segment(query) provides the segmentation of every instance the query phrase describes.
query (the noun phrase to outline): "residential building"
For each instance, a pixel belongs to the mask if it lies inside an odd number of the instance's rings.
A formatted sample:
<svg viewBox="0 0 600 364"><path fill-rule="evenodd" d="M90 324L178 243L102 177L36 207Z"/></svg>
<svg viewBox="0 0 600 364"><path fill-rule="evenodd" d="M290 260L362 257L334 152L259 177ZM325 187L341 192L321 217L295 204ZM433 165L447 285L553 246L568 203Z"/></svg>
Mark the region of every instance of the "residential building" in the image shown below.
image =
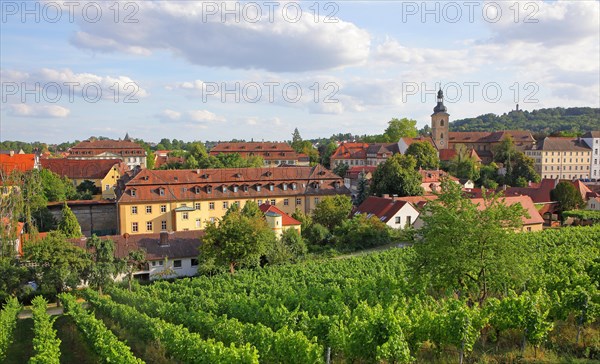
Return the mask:
<svg viewBox="0 0 600 364"><path fill-rule="evenodd" d="M423 188L425 194L430 194L430 193L439 191L439 188L443 179L443 178L447 178L458 183L459 183L459 179L455 177L450 175L446 172L442 170L422 170L422 169L418 171L421 175L422 179L421 187Z"/></svg>
<svg viewBox="0 0 600 364"><path fill-rule="evenodd" d="M592 131L585 133L582 137L583 142L592 149L590 160L590 178L594 181L600 180L600 131Z"/></svg>
<svg viewBox="0 0 600 364"><path fill-rule="evenodd" d="M32 154L16 153L13 151L9 151L6 153L0 153L0 177L2 178L6 177L16 170L22 172L26 172L35 169L39 168L39 156L36 154Z"/></svg>
<svg viewBox="0 0 600 364"><path fill-rule="evenodd" d="M118 181L127 169L126 163L119 159L103 159L99 160L89 159L75 159L58 158L54 159L41 159L41 168L50 170L60 176L66 177L73 181L74 186L77 186L86 180L94 182L95 186L101 190L101 195L103 199L116 199L116 195L115 191Z"/></svg>
<svg viewBox="0 0 600 364"><path fill-rule="evenodd" d="M199 249L204 231L184 231L180 232L164 232L155 234L123 235L118 235L102 237L102 239L111 239L115 244L115 258L126 258L130 251L141 250L145 252L147 263L142 269L134 273L134 278L145 281L166 278L192 276L197 273ZM87 250L86 244L87 238L72 239L73 244ZM117 280L123 279L125 275L120 275Z"/></svg>
<svg viewBox="0 0 600 364"><path fill-rule="evenodd" d="M290 229L294 229L301 235L301 222L293 218L275 206L266 203L261 205L260 206L260 210L264 213L266 221L269 226L275 233L278 238L281 238L284 232Z"/></svg>
<svg viewBox="0 0 600 364"><path fill-rule="evenodd" d="M304 154L298 153L287 143L277 142L228 142L226 143L219 143L210 150L209 154L215 156L222 154L229 154L236 153L245 158L253 156L259 156L263 158L265 166L292 165L305 166L309 166L309 157Z"/></svg>
<svg viewBox="0 0 600 364"><path fill-rule="evenodd" d="M546 137L537 145L525 151L526 155L534 159L536 172L543 178L572 180L577 179L590 179L590 174L592 149L583 142L577 138Z"/></svg>
<svg viewBox="0 0 600 364"><path fill-rule="evenodd" d="M393 155L399 153L398 143L373 143L369 144L365 143L342 143L332 155L330 159L331 166L334 167L342 163L344 163L351 167L354 166L377 166L385 161Z"/></svg>
<svg viewBox="0 0 600 364"><path fill-rule="evenodd" d="M409 202L397 199L398 198L386 196L382 197L370 196L355 210L354 215L367 214L368 218L375 216L387 225L393 228L403 229L407 227L411 227L418 217L420 212Z"/></svg>
<svg viewBox="0 0 600 364"><path fill-rule="evenodd" d="M375 166L353 166L349 167L344 178L344 184L351 192L354 197L358 191L358 185L361 173L364 177L370 185L370 183L373 174L377 167Z"/></svg>
<svg viewBox="0 0 600 364"><path fill-rule="evenodd" d="M165 150L158 150L154 152L155 157L154 160L154 169L160 169L161 166L168 164L179 164L183 165L185 162L185 158L182 156L175 156L171 155L171 151Z"/></svg>
<svg viewBox="0 0 600 364"><path fill-rule="evenodd" d="M144 148L138 144L132 141L127 133L123 140L102 140L92 139L81 142L69 149L69 159L89 159L93 160L112 159L120 159L125 162L129 169L134 169L137 165L142 168L146 168L146 162L147 154Z"/></svg>
<svg viewBox="0 0 600 364"><path fill-rule="evenodd" d="M323 197L340 194L349 195L350 191L343 185L343 179L322 166L318 165L313 167L240 168L183 170L143 170L125 184L118 201L119 229L120 233L136 234L169 231L202 230L207 223L222 217L233 203L241 207L248 201L254 201L260 205L268 203L277 207L286 214L292 214L297 208L306 213L310 213Z"/></svg>

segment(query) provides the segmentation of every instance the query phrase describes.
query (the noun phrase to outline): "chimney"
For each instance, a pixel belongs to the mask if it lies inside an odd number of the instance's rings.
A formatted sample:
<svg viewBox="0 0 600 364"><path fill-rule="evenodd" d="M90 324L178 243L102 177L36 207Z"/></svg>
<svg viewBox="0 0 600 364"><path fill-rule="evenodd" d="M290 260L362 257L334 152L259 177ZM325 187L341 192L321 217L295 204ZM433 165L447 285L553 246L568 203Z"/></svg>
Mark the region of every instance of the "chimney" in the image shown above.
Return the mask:
<svg viewBox="0 0 600 364"><path fill-rule="evenodd" d="M393 194L392 197L392 201L395 201L398 196L397 194Z"/></svg>
<svg viewBox="0 0 600 364"><path fill-rule="evenodd" d="M532 181L528 181L528 186L531 187L532 183Z"/></svg>
<svg viewBox="0 0 600 364"><path fill-rule="evenodd" d="M9 154L11 158L13 156L14 156L15 153L14 150L10 150Z"/></svg>
<svg viewBox="0 0 600 364"><path fill-rule="evenodd" d="M390 198L390 195L388 194L382 194L382 197L385 198Z"/></svg>
<svg viewBox="0 0 600 364"><path fill-rule="evenodd" d="M168 243L169 233L166 231L161 231L160 234L159 246L166 246L170 245Z"/></svg>

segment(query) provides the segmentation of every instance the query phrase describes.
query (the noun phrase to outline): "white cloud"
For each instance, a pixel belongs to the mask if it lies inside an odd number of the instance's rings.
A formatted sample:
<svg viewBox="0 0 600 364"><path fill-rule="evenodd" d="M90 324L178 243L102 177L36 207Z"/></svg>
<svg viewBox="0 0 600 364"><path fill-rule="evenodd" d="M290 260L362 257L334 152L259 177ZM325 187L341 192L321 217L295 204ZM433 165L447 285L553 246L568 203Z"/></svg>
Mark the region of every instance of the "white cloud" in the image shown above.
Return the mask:
<svg viewBox="0 0 600 364"><path fill-rule="evenodd" d="M176 111L171 109L165 109L160 113L156 116L163 122L179 122L197 126L207 124L218 123L226 121L225 117L216 114L207 110L191 110L183 112Z"/></svg>
<svg viewBox="0 0 600 364"><path fill-rule="evenodd" d="M138 10L133 19L138 23L115 22L112 16L104 16L96 23L83 20L80 14L75 14L80 29L70 41L77 47L106 52L115 51L145 55L156 50L167 50L195 64L207 66L291 72L328 69L364 63L368 57L370 46L370 36L367 31L340 19L333 23L325 22L323 17L316 19L310 9L304 9L299 21L293 22L283 16L284 3L280 3L270 18L268 8L261 3L262 17L256 23L250 12L245 12L244 7L248 3L187 1L179 2L158 2L141 1L133 2ZM239 22L229 15L222 21L223 6L228 6L230 10L236 4L240 5ZM105 14L113 14L109 3L100 3ZM219 6L214 15L207 7L208 3ZM288 9L287 14L293 15L293 9Z"/></svg>
<svg viewBox="0 0 600 364"><path fill-rule="evenodd" d="M12 116L21 117L48 118L63 118L67 117L70 113L69 109L61 106L55 105L39 105L17 104L13 104L8 106L8 114Z"/></svg>

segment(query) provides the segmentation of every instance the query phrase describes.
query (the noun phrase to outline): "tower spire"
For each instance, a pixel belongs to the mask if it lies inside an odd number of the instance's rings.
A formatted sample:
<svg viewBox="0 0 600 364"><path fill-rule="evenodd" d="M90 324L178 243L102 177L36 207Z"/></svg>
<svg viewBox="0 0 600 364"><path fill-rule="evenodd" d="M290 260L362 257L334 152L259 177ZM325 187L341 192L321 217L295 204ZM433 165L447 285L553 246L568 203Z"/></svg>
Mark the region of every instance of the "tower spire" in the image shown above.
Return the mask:
<svg viewBox="0 0 600 364"><path fill-rule="evenodd" d="M434 113L443 112L447 112L447 108L445 106L443 102L444 97L443 92L440 85L440 88L437 94L437 104L434 108Z"/></svg>

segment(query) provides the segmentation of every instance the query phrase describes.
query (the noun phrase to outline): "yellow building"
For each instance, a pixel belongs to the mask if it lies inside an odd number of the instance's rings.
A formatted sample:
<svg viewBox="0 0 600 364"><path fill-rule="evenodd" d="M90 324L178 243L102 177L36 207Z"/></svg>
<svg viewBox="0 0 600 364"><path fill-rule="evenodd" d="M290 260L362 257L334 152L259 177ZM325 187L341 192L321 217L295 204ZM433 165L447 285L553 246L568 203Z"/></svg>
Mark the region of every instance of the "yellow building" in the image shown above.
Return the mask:
<svg viewBox="0 0 600 364"><path fill-rule="evenodd" d="M576 138L546 137L540 144L533 148L525 151L526 155L534 159L536 172L543 178L554 179L566 179L570 180L579 179L590 179L590 161L592 150L587 145Z"/></svg>
<svg viewBox="0 0 600 364"><path fill-rule="evenodd" d="M115 190L117 182L127 169L126 164L118 159L91 160L81 159L69 159L62 158L58 159L41 159L41 163L42 169L47 169L62 177L68 177L73 183L75 187L87 180L94 182L94 184L101 192L102 199L116 199L116 194Z"/></svg>
<svg viewBox="0 0 600 364"><path fill-rule="evenodd" d="M171 231L202 230L208 222L221 218L233 203L243 207L247 201L253 201L260 205L267 203L276 207L286 214L291 214L297 209L309 214L324 196L340 194L350 195L350 191L344 186L342 178L321 166L311 167L242 168L222 169L174 170L143 170L125 184L124 191L118 199L118 213L120 233L138 234Z"/></svg>

